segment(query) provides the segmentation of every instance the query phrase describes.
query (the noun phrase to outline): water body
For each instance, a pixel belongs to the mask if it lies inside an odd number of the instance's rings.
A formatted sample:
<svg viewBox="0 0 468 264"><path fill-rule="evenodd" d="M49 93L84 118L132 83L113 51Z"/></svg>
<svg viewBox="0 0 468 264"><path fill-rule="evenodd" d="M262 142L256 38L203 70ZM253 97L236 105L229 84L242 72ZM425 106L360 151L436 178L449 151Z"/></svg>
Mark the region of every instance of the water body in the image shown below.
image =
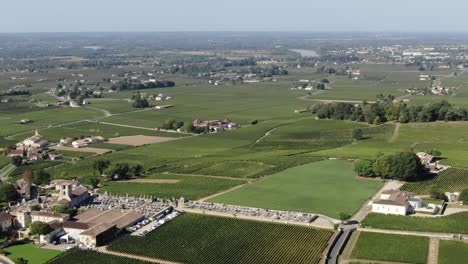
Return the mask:
<svg viewBox="0 0 468 264"><path fill-rule="evenodd" d="M289 49L292 51L298 53L303 57L318 57L319 55L316 51L312 50L300 49Z"/></svg>

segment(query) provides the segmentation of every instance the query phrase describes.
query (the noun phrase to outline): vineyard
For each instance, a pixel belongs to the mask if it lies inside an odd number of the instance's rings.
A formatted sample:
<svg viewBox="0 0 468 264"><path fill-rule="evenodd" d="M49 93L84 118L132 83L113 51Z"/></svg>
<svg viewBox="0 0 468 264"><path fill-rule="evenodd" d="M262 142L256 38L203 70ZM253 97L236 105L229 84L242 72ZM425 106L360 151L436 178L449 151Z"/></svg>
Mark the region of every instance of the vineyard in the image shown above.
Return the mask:
<svg viewBox="0 0 468 264"><path fill-rule="evenodd" d="M233 219L193 214L185 214L163 226L144 237L129 236L114 243L108 247L109 250L162 259L193 264L200 263L206 264L213 263L319 263L323 252L327 246L327 242L333 234L333 230L319 229L296 226Z"/></svg>
<svg viewBox="0 0 468 264"><path fill-rule="evenodd" d="M405 191L409 191L418 194L429 194L431 186L435 186L446 192L450 192L461 191L468 188L468 170L464 169L454 168L450 168L440 173L434 178L429 180L418 182L406 183L401 189Z"/></svg>
<svg viewBox="0 0 468 264"><path fill-rule="evenodd" d="M139 260L116 256L111 255L89 250L84 250L72 249L61 254L55 258L46 263L51 264L66 264L70 263L79 264L104 264L102 263L111 264L125 264L129 263L138 264L149 264L152 262L148 262Z"/></svg>

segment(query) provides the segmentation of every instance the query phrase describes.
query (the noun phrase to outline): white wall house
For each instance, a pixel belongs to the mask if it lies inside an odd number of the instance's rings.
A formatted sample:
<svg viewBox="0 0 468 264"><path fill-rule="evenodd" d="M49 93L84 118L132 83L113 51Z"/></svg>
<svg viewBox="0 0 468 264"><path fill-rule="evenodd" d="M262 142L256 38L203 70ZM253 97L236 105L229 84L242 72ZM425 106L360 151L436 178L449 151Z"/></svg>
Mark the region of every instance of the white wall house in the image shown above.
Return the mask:
<svg viewBox="0 0 468 264"><path fill-rule="evenodd" d="M404 192L396 190L388 190L381 193L379 198L372 202L372 212L385 214L402 215L406 215L413 212L416 209L422 207L422 201L420 198L414 197L414 194L409 192Z"/></svg>

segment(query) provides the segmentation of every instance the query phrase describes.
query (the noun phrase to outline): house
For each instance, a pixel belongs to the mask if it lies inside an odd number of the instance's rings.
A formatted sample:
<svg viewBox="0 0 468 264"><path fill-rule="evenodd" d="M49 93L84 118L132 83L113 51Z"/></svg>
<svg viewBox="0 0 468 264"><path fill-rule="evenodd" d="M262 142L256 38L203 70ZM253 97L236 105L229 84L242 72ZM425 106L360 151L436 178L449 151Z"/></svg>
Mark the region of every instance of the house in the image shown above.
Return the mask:
<svg viewBox="0 0 468 264"><path fill-rule="evenodd" d="M64 138L60 139L60 144L63 145L70 144L73 140L73 138L69 137Z"/></svg>
<svg viewBox="0 0 468 264"><path fill-rule="evenodd" d="M413 212L416 209L422 207L422 199L414 197L413 193L395 190L386 190L381 193L379 198L372 202L372 212L385 214L402 215L406 215Z"/></svg>
<svg viewBox="0 0 468 264"><path fill-rule="evenodd" d="M14 216L8 213L0 213L0 232L7 232L11 230L13 226L14 222Z"/></svg>
<svg viewBox="0 0 468 264"><path fill-rule="evenodd" d="M460 199L459 198L460 193L458 192L445 192L445 196L447 197L447 201L450 202L456 202Z"/></svg>
<svg viewBox="0 0 468 264"><path fill-rule="evenodd" d="M22 124L20 125L32 123L34 121L27 119L21 119L21 120L16 123L18 124Z"/></svg>
<svg viewBox="0 0 468 264"><path fill-rule="evenodd" d="M435 166L436 164L436 162L434 156L431 155L424 152L419 152L415 155L417 155L421 161L422 164L424 165L431 166Z"/></svg>
<svg viewBox="0 0 468 264"><path fill-rule="evenodd" d="M101 246L115 238L117 230L116 225L107 223L102 223L81 233L79 237L79 242L86 247L94 247Z"/></svg>
<svg viewBox="0 0 468 264"><path fill-rule="evenodd" d="M81 106L75 101L70 101L69 104L69 106L73 108L77 108Z"/></svg>
<svg viewBox="0 0 468 264"><path fill-rule="evenodd" d="M48 155L49 159L53 161L62 159L64 157L60 154L51 153Z"/></svg>
<svg viewBox="0 0 468 264"><path fill-rule="evenodd" d="M38 221L49 223L55 221L56 221L62 222L67 220L71 217L70 216L69 214L58 213L43 211L33 211L29 213L31 218L31 223Z"/></svg>
<svg viewBox="0 0 468 264"><path fill-rule="evenodd" d="M99 136L95 136L93 137L89 137L82 139L73 141L72 144L73 147L78 148L85 147L91 144L95 144L104 142L105 140L103 137Z"/></svg>
<svg viewBox="0 0 468 264"><path fill-rule="evenodd" d="M225 130L229 130L238 128L238 125L230 120L230 119L227 118L223 120L224 121L216 120L204 121L200 119L197 119L192 122L193 127L199 127L201 128L208 127L211 132L220 132Z"/></svg>

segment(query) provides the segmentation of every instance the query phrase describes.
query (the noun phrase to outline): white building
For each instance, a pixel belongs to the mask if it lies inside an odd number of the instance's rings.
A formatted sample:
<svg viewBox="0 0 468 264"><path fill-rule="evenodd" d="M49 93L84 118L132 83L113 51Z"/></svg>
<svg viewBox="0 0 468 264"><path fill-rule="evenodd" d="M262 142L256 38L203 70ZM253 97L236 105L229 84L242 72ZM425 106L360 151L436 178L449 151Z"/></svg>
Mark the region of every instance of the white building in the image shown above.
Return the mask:
<svg viewBox="0 0 468 264"><path fill-rule="evenodd" d="M422 207L422 199L414 197L414 193L400 191L396 190L388 190L381 193L379 199L373 201L372 206L372 212L385 214L402 215L406 215L413 212L416 209Z"/></svg>

